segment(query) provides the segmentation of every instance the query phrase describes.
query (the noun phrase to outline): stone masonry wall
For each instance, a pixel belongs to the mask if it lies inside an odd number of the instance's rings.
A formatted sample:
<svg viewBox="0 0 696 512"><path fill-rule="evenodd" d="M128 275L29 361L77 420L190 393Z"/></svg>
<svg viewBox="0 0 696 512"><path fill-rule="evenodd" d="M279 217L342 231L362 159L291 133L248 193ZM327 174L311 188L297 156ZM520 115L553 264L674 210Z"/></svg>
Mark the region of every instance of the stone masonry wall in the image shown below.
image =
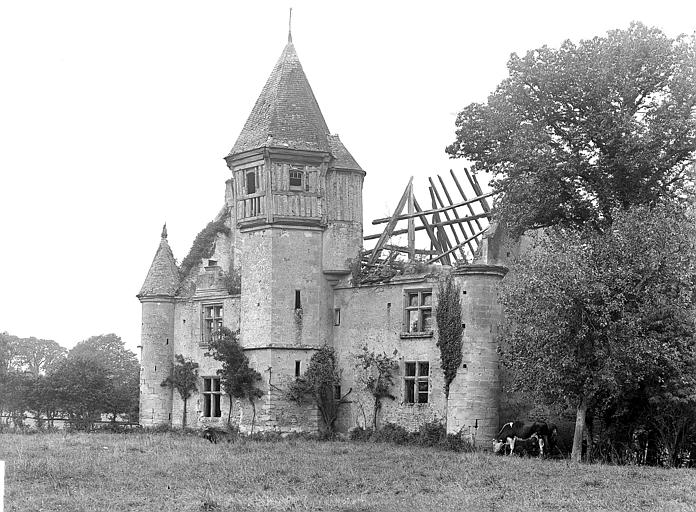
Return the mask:
<svg viewBox="0 0 696 512"><path fill-rule="evenodd" d="M404 335L404 298L406 290L433 290L433 315L437 291L437 281L434 277L408 277L396 278L388 284L356 287L337 287L333 306L340 309L340 325L333 327L334 345L343 370L341 387L343 395L352 387L352 391L346 398L352 402L342 406L338 424L340 430L345 431L356 426L371 426L371 415L373 408L373 398L361 388L355 366L355 356L365 345L369 350L392 356L398 363L399 368L395 374L393 390L394 400L384 399L378 422L379 426L389 422L397 423L410 430L417 430L423 423L436 419L444 419L445 411L444 380L440 365L440 354L436 344L436 334L425 336ZM408 404L404 402L404 364L408 361L429 361L429 400L427 404Z"/></svg>

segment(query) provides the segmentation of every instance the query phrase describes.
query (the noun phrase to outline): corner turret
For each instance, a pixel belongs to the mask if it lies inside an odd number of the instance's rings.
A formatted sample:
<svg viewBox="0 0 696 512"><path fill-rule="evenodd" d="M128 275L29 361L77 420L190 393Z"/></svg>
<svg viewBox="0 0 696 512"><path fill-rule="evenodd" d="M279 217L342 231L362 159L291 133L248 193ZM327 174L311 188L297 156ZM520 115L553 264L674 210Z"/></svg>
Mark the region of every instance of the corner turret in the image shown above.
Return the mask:
<svg viewBox="0 0 696 512"><path fill-rule="evenodd" d="M166 223L162 231L160 243L142 288L137 296L142 306L140 393L140 424L144 426L171 425L172 389L161 386L161 382L167 377L173 361L175 296L180 284L177 266L167 240Z"/></svg>

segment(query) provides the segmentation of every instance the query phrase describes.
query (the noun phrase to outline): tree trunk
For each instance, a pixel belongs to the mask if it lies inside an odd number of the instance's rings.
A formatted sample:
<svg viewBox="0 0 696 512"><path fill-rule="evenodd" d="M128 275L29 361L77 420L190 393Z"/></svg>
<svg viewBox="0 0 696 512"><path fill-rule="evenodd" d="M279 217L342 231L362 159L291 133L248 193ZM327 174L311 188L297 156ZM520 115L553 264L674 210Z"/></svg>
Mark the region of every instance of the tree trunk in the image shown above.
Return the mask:
<svg viewBox="0 0 696 512"><path fill-rule="evenodd" d="M380 399L377 397L375 397L374 405L373 410L373 427L374 431L377 431L377 421L378 413L380 406Z"/></svg>
<svg viewBox="0 0 696 512"><path fill-rule="evenodd" d="M253 399L249 399L252 406L252 411L253 411L252 415L251 428L251 436L253 436L255 423L256 411L255 403L254 403Z"/></svg>
<svg viewBox="0 0 696 512"><path fill-rule="evenodd" d="M184 399L183 404L183 412L182 425L182 429L185 428L186 428L187 412L187 399Z"/></svg>
<svg viewBox="0 0 696 512"><path fill-rule="evenodd" d="M585 423L585 420L587 408L587 399L583 396L577 408L576 415L576 420L571 457L571 461L577 463L581 462L582 454L582 441Z"/></svg>
<svg viewBox="0 0 696 512"><path fill-rule="evenodd" d="M230 395L228 395L229 399L228 422L227 420L228 427L231 427L231 415L233 408L233 403L232 398L234 398Z"/></svg>

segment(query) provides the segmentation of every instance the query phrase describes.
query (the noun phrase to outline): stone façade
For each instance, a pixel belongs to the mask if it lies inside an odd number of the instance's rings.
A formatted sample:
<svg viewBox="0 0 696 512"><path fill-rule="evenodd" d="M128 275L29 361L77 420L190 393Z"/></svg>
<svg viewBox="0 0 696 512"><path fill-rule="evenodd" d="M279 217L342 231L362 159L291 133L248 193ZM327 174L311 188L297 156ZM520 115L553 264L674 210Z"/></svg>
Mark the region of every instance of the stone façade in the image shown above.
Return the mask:
<svg viewBox="0 0 696 512"><path fill-rule="evenodd" d="M294 404L283 394L297 374L305 371L315 351L326 344L335 348L342 371L341 393L349 391L347 403L341 405L337 427L343 431L370 423L371 400L356 381L355 356L363 347L392 356L399 364L391 400L386 400L379 416L380 423L394 422L414 431L426 421L447 419L448 429L492 438L499 424L500 378L495 336L501 313L497 300L497 284L507 270L500 265L498 235L484 238L480 262L455 268L431 266L424 273L400 275L383 284L353 286L350 263L362 250L362 190L365 173L339 139L329 131L290 39L263 89L233 149L225 159L231 174L225 188L225 204L215 220L229 229L216 233L209 257L203 257L186 275L180 276L164 230L159 247L138 298L142 304L140 423L145 426L182 424L183 403L177 393L162 385L178 353L200 364L198 392L189 399L187 425L226 424L229 403L223 393L220 402L221 414L211 411L203 380L216 377L217 362L205 355L212 324L240 331L240 341L252 365L262 376L255 424L256 430L317 431L320 422L315 406ZM423 332L407 333L407 297L426 297L434 317L439 278L451 272L462 293L464 362L450 388L450 399L445 399L436 325ZM243 430L251 429L251 405L236 402L232 421ZM419 399L414 402L409 376L415 367L428 370L421 378ZM241 293L231 294L226 284L233 274L241 275Z"/></svg>

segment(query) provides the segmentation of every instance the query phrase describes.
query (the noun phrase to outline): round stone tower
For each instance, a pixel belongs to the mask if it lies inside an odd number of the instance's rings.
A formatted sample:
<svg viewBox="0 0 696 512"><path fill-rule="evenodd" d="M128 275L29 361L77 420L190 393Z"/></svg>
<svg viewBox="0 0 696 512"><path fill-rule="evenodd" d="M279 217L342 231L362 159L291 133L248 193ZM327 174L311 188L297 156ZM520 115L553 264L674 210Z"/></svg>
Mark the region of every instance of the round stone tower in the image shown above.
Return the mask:
<svg viewBox="0 0 696 512"><path fill-rule="evenodd" d="M508 270L504 267L495 265L474 264L460 266L453 270L454 280L461 290L462 320L464 324L463 337L463 364L451 385L447 410L448 428L452 432L456 432L463 428L466 433L475 434L478 441L493 439L498 430L499 421L500 387L500 368L496 337L502 317L502 308L498 301L498 285Z"/></svg>
<svg viewBox="0 0 696 512"><path fill-rule="evenodd" d="M179 286L178 270L171 250L167 241L166 224L163 229L160 243L147 276L138 296L142 306L140 392L140 424L144 426L171 425L172 397L172 388L161 386L162 381L168 376L173 360L175 295Z"/></svg>

